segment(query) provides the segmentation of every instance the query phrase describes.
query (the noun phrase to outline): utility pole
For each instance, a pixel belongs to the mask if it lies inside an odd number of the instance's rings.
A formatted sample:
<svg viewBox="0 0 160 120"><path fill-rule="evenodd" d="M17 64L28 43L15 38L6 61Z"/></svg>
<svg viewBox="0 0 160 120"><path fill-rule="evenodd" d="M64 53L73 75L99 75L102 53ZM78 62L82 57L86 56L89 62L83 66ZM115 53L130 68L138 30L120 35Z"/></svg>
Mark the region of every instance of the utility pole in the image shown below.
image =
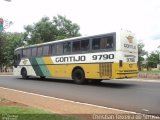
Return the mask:
<svg viewBox="0 0 160 120"><path fill-rule="evenodd" d="M159 61L158 68L160 71L160 44L158 47L159 57Z"/></svg>

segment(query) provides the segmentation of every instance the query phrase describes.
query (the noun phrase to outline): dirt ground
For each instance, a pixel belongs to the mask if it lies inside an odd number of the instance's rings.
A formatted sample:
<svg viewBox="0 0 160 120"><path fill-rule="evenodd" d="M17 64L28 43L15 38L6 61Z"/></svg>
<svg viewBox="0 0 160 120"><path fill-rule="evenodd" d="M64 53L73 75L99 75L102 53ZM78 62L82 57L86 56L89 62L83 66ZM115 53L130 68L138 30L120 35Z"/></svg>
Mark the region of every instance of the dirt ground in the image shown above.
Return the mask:
<svg viewBox="0 0 160 120"><path fill-rule="evenodd" d="M27 105L20 103L12 101L9 100L4 98L0 98L0 107L3 106L16 106L27 107Z"/></svg>
<svg viewBox="0 0 160 120"><path fill-rule="evenodd" d="M8 100L4 98L0 98L0 107L3 106L18 106L23 107L27 107L29 106L21 103L20 103Z"/></svg>

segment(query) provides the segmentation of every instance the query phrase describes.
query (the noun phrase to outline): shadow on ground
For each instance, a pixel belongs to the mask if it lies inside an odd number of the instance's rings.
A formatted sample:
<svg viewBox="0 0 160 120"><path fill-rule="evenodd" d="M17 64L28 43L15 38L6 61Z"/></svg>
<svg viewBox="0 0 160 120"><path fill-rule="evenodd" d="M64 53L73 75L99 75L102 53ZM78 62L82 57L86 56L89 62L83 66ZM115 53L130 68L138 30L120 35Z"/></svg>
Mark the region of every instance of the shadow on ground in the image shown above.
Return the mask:
<svg viewBox="0 0 160 120"><path fill-rule="evenodd" d="M137 84L129 83L121 83L121 81L118 81L118 83L115 79L114 81L112 80L106 81L108 80L103 80L102 82L98 83L89 83L82 85L85 86L92 86L101 87L118 88L116 89L129 88L137 86L135 85ZM66 79L68 80L64 79L59 79L47 78L43 79L35 77L34 78L30 78L26 79L18 78L16 79L23 80L30 80L37 81L46 82L50 82L55 83L53 82L60 83L71 84L78 85L76 84L75 84L73 80Z"/></svg>

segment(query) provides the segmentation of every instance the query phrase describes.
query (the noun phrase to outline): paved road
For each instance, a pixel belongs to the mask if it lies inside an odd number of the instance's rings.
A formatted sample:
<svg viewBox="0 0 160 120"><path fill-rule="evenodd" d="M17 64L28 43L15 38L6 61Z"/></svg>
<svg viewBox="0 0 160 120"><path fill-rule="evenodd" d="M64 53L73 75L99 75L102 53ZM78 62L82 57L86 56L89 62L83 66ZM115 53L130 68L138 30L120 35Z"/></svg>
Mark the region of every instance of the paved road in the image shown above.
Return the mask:
<svg viewBox="0 0 160 120"><path fill-rule="evenodd" d="M160 82L144 82L120 80L115 80L105 81L98 85L77 85L72 82L73 81L67 80L60 80L50 79L42 80L38 78L26 79L17 78L12 76L0 76L0 87L5 87L19 90L29 92L60 98L92 104L119 109L124 110L132 111L140 113L151 114L160 114Z"/></svg>

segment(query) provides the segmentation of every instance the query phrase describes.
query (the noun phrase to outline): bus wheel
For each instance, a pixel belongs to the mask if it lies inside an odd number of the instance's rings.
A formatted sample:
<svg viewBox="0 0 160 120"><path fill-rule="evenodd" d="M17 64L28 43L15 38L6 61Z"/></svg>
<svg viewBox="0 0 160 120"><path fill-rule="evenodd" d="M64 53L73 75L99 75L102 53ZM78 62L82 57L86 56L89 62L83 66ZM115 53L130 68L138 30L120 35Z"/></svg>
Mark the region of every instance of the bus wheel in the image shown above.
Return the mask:
<svg viewBox="0 0 160 120"><path fill-rule="evenodd" d="M24 67L21 71L22 78L26 79L30 77L28 76L27 75L27 71Z"/></svg>
<svg viewBox="0 0 160 120"><path fill-rule="evenodd" d="M75 69L72 74L72 78L76 84L84 84L86 82L85 77L85 75L83 70L78 68L79 69Z"/></svg>

